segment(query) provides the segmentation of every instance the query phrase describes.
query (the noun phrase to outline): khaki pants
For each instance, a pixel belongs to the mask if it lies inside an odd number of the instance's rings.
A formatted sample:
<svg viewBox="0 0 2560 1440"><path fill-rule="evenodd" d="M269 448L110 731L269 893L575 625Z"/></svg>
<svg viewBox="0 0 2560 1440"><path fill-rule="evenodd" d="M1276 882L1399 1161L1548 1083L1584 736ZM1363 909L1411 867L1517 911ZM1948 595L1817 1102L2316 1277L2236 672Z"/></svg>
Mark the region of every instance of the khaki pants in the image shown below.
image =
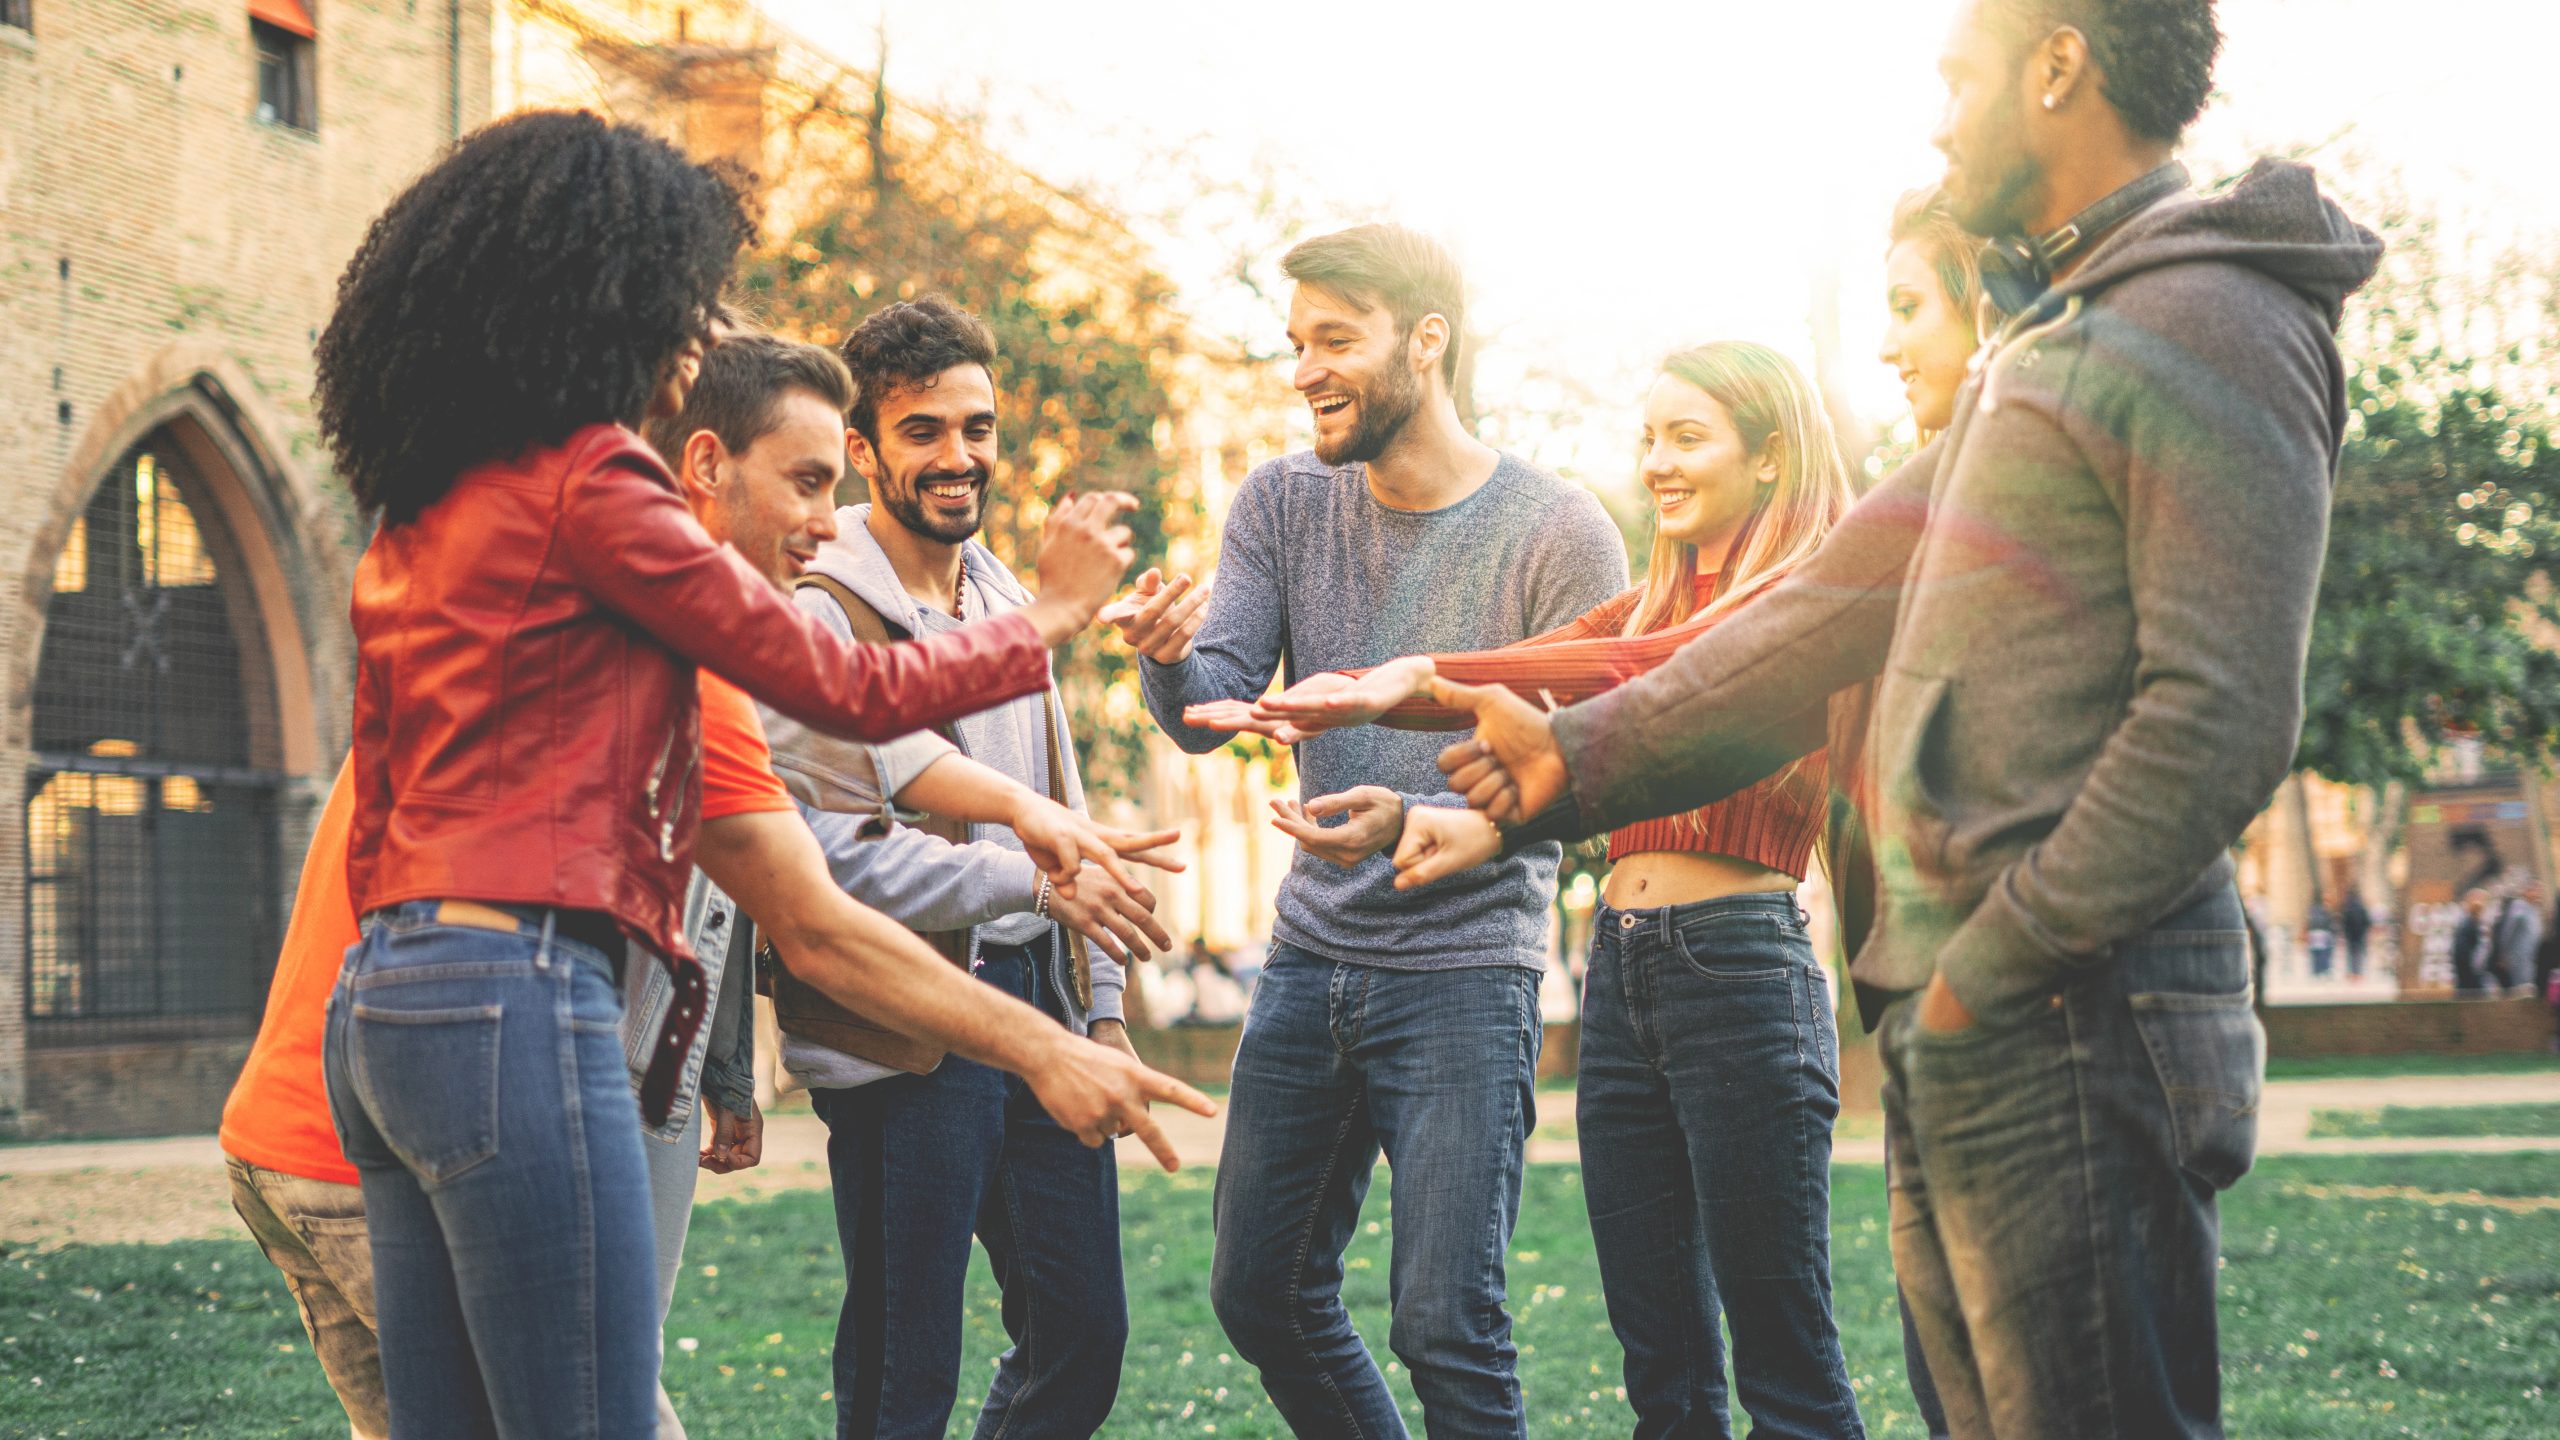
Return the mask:
<svg viewBox="0 0 2560 1440"><path fill-rule="evenodd" d="M282 1174L227 1157L232 1204L272 1264L284 1274L324 1373L349 1417L356 1440L384 1440L390 1429L376 1337L372 1270L362 1191L360 1187Z"/></svg>

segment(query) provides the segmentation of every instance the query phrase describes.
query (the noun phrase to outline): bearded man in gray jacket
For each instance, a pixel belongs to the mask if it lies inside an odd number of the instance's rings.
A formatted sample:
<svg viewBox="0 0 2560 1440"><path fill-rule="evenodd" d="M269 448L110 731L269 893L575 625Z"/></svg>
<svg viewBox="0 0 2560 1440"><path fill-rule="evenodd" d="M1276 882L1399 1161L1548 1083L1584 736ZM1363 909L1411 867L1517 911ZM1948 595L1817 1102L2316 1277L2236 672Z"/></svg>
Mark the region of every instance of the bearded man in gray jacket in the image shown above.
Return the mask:
<svg viewBox="0 0 2560 1440"><path fill-rule="evenodd" d="M1969 0L1941 63L1951 98L1939 135L1954 214L2001 253L1985 270L2016 317L1984 347L1950 430L1852 510L1808 564L1648 676L1551 717L1507 692L1440 687L1479 715L1478 734L1443 757L1456 787L1499 822L1541 817L1513 834L1589 833L1718 800L1823 741L1828 696L1878 677L1862 785L1879 865L1880 913L1852 973L1881 999L1895 1262L1955 1434L1966 1437L2219 1437L2216 1193L2251 1164L2264 1055L2228 850L2289 769L2298 738L2305 654L2347 404L2335 334L2344 300L2373 273L2381 246L2320 196L2307 168L2264 161L2220 194L2194 195L2170 155L2205 101L2219 41L2211 0ZM1398 858L1412 877L1439 869L1417 843Z"/></svg>
<svg viewBox="0 0 2560 1440"><path fill-rule="evenodd" d="M847 1284L833 1359L838 1435L866 1440L940 1440L958 1395L966 1278L974 1232L1000 1285L1009 1339L976 1423L976 1434L1081 1439L1100 1429L1113 1406L1127 1331L1113 1153L1060 1128L1020 1081L880 1027L776 973L772 984L786 1067L806 1084L829 1132L828 1157ZM934 941L950 959L1095 1041L1127 1051L1121 957L1170 945L1153 916L1155 898L1111 852L1143 853L1175 837L1109 831L1068 890L1053 885L1023 845L1062 811L1085 808L1064 713L1054 689L881 746L840 742L765 710L776 772L801 803L844 890ZM983 323L936 295L873 314L842 345L857 391L846 445L875 502L839 512L837 533L808 560L795 602L838 635L876 642L912 639L1030 603L1020 583L975 536L982 522L997 453L993 338Z"/></svg>

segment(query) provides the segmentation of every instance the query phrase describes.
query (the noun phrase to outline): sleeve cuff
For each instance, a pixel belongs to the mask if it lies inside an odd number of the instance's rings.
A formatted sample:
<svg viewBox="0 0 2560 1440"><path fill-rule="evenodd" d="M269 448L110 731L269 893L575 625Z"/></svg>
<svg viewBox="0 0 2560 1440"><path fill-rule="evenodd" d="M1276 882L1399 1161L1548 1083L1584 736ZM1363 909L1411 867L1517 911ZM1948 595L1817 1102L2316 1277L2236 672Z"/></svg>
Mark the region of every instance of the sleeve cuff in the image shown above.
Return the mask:
<svg viewBox="0 0 2560 1440"><path fill-rule="evenodd" d="M2072 974L2097 958L2070 955L2017 901L2012 886L2014 870L2002 876L1940 952L1936 967L1963 1007L1980 1021L1998 1021L2015 1016L2037 998L2057 992Z"/></svg>

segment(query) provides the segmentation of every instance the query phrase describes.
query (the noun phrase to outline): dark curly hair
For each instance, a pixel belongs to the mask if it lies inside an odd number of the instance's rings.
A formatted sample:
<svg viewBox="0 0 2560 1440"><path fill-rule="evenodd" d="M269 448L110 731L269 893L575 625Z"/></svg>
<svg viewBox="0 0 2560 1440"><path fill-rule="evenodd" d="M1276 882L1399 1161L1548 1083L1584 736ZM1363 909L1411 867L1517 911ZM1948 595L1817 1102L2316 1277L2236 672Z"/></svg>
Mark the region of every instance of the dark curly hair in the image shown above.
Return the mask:
<svg viewBox="0 0 2560 1440"><path fill-rule="evenodd" d="M638 423L668 363L689 338L704 336L752 224L738 188L649 133L583 112L532 112L487 126L466 138L377 217L339 281L335 311L318 344L316 397L321 428L341 476L363 507L394 526L413 519L473 464L560 440L588 423Z"/></svg>
<svg viewBox="0 0 2560 1440"><path fill-rule="evenodd" d="M2085 35L2102 80L2102 92L2134 134L2154 140L2176 141L2201 113L2211 89L2212 73L2222 43L2213 0L1993 0L1989 8L2018 45L2029 45L2067 25Z"/></svg>
<svg viewBox="0 0 2560 1440"><path fill-rule="evenodd" d="M853 378L856 392L849 423L876 447L879 399L890 389L929 383L957 364L974 363L991 370L997 347L993 333L983 321L943 295L930 293L912 301L893 304L869 316L841 343L840 353Z"/></svg>

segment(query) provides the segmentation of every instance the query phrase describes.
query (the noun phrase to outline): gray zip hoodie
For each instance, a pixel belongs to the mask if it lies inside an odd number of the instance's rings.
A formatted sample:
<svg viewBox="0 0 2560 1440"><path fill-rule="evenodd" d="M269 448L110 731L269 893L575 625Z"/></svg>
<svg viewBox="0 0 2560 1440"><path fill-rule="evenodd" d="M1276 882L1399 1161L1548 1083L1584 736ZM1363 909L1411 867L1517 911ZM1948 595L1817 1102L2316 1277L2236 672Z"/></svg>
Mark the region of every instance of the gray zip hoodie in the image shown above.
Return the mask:
<svg viewBox="0 0 2560 1440"><path fill-rule="evenodd" d="M2299 735L2304 660L2346 407L2335 333L2344 300L2374 272L2381 243L2321 196L2306 166L2264 160L2224 193L2169 198L2129 220L1984 350L1950 431L1854 508L1812 560L1652 674L1555 717L1584 832L1719 800L1821 741L1827 696L1880 675L1862 780L1881 880L1878 920L1853 972L1873 987L1908 992L1942 972L1960 1001L1984 1020L2017 1013L2155 923L2231 882L2228 850L2289 769Z"/></svg>
<svg viewBox="0 0 2560 1440"><path fill-rule="evenodd" d="M808 729L768 708L762 710L777 774L801 804L841 889L899 922L925 932L973 927L980 942L1024 944L1055 933L1049 922L1031 914L1041 877L1015 835L1004 826L974 825L970 844L956 847L895 820L891 800L910 780L956 747L929 730L876 746L843 741ZM821 547L809 569L839 582L909 634L931 635L963 623L913 600L867 528L868 504L838 511L839 536ZM1039 707L1045 698L1034 695L964 718L955 725L960 752L1046 794L1046 747ZM1029 604L1030 596L992 553L974 539L963 547L967 615L972 619ZM895 1072L786 1035L783 1064L810 1085L843 1087L869 1082ZM1090 1019L1122 1018L1125 971L1096 949L1091 954L1093 1006L1090 1016L1076 1013L1069 998L1068 1027L1083 1034ZM821 589L797 591L794 602L840 638L853 638L842 608ZM1066 774L1062 793L1081 812L1085 801L1063 712L1057 718Z"/></svg>

